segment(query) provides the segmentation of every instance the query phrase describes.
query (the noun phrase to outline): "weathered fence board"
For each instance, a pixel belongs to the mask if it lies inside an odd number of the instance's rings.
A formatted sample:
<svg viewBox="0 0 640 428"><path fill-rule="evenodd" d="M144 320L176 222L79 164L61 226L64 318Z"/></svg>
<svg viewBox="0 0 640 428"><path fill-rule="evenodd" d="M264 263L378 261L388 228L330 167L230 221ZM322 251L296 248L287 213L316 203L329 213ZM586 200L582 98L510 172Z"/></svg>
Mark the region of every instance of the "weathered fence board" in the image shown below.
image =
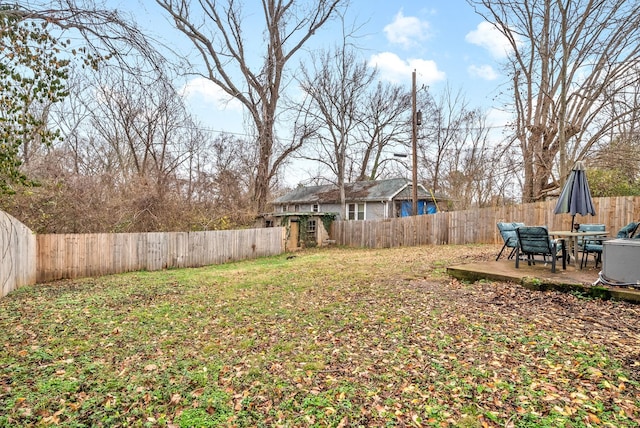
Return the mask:
<svg viewBox="0 0 640 428"><path fill-rule="evenodd" d="M227 231L147 233L37 235L34 239L37 243L36 271L35 278L39 283L58 279L87 277L141 270L157 270L169 268L194 267L265 256L281 254L284 250L284 228L265 228L261 229L231 230Z"/></svg>
<svg viewBox="0 0 640 428"><path fill-rule="evenodd" d="M421 216L379 220L341 221L333 221L331 236L340 245L358 247L383 248L390 247L440 244L500 243L501 239L497 230L496 223L502 221L517 221L532 225L545 225L551 230L569 230L572 217L568 214L553 214L557 199L537 203L486 208L464 211L447 212ZM596 216L576 216L576 223L601 223L606 225L606 229L613 233L632 221L640 221L640 197L614 197L612 198L595 198L594 203L596 210Z"/></svg>
<svg viewBox="0 0 640 428"><path fill-rule="evenodd" d="M32 231L12 216L0 211L0 298L22 285L34 284L36 281L36 237Z"/></svg>

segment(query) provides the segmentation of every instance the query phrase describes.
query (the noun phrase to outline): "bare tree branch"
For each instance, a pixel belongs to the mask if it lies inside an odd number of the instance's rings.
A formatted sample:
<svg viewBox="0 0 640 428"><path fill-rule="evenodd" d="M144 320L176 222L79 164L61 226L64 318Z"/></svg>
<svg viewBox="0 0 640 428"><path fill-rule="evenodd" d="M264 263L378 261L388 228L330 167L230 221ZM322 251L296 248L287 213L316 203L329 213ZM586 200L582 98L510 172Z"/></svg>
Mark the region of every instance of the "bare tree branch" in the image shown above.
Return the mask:
<svg viewBox="0 0 640 428"><path fill-rule="evenodd" d="M551 191L558 188L574 161L584 156L597 141L636 117L635 107L630 105L625 110L618 104L615 115L610 115L612 103L617 103L639 83L640 75L640 3L621 0L605 1L601 0L467 0L479 13L506 37L511 49L506 65L511 78L513 96L511 102L516 115L515 130L524 161L524 177L523 202L529 202L544 198ZM560 183L554 177L556 170L560 176Z"/></svg>
<svg viewBox="0 0 640 428"><path fill-rule="evenodd" d="M176 26L195 46L204 64L204 69L196 72L205 77L242 103L251 117L257 133L256 151L257 157L256 174L254 184L254 203L258 213L264 209L271 179L297 143L290 146L274 156L276 137L274 128L279 110L279 101L287 71L286 66L291 59L320 28L339 12L347 0L320 0L315 2L272 0L262 0L262 21L264 38L261 43L251 42L244 30L246 26L242 12L248 8L235 0L218 1L204 0L193 2L186 0L155 0L171 16ZM247 52L257 44L262 56L258 62Z"/></svg>

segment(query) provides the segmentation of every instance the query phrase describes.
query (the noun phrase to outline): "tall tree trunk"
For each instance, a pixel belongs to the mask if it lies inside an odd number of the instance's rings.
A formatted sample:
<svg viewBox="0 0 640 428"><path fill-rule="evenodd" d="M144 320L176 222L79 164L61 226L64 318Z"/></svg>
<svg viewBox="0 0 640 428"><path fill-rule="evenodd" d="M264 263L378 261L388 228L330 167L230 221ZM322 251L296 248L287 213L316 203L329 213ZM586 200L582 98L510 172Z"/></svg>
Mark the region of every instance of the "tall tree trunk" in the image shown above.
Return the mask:
<svg viewBox="0 0 640 428"><path fill-rule="evenodd" d="M263 212L268 199L271 180L290 154L300 147L302 140L297 138L287 146L279 147L275 153L275 126L282 81L287 78L286 67L289 61L323 25L339 12L339 8L347 0L319 0L312 2L297 0L261 0L264 39L263 44L245 35L247 24L243 21L244 11L250 7L234 0L203 0L196 2L185 0L155 0L175 21L177 29L184 33L195 46L203 61L205 69L198 73L207 78L228 94L242 103L252 119L257 135L255 152L257 156L254 183L253 208L258 213ZM255 56L247 53L256 49L263 51L261 61L256 61Z"/></svg>
<svg viewBox="0 0 640 428"><path fill-rule="evenodd" d="M595 144L619 134L624 126L634 119L636 105L627 101L640 82L637 65L640 60L640 2L624 0L594 1L590 0L467 0L473 7L503 35L509 46L506 67L513 82L512 100L506 102L515 110L515 142L519 143L524 162L522 202L542 200L551 192L559 189L573 162L590 151ZM614 107L618 114L610 114Z"/></svg>

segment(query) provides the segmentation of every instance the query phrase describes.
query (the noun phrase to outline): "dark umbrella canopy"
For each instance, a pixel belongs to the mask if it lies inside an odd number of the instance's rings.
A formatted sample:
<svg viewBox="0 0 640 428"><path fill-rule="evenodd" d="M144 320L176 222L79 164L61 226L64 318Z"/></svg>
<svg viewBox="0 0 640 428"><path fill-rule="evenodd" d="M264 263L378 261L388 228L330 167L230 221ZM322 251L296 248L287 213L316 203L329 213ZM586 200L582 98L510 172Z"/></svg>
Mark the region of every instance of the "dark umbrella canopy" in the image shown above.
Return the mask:
<svg viewBox="0 0 640 428"><path fill-rule="evenodd" d="M561 193L554 211L555 214L568 213L572 215L572 219L571 230L573 230L576 214L585 215L590 214L595 216L595 208L592 199L591 194L587 180L585 168L582 161L577 161L573 168L565 185Z"/></svg>

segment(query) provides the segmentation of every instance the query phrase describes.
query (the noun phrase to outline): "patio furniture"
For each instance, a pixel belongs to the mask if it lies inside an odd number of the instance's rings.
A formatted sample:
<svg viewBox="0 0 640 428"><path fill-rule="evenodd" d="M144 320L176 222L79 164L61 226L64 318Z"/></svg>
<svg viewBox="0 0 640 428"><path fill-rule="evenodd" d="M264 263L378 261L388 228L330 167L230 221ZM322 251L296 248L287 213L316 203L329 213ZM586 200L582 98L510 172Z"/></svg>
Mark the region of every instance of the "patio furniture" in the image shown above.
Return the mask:
<svg viewBox="0 0 640 428"><path fill-rule="evenodd" d="M578 228L578 232L602 232L602 237L590 236L579 237L577 242L579 251L582 252L582 256L580 266L581 270L585 266L588 259L588 255L592 253L596 255L595 266L597 268L601 260L602 246L602 239L606 233L606 226L603 224L580 224Z"/></svg>
<svg viewBox="0 0 640 428"><path fill-rule="evenodd" d="M589 241L586 241L582 252L583 254L580 267L586 266L589 254L594 254L595 258L595 267L597 268L602 258L603 245L602 244L602 239ZM631 222L619 230L616 236L617 239L639 238L640 236L634 236L640 226L640 222Z"/></svg>
<svg viewBox="0 0 640 428"><path fill-rule="evenodd" d="M516 248L515 263L515 267L519 268L520 255L526 256L529 267L533 263L535 263L534 258L537 255L541 255L546 258L547 256L551 256L551 272L556 273L556 263L558 256L561 252L562 264L563 269L566 269L566 255L565 246L561 245L558 249L558 241L550 239L548 229L544 226L523 226L517 228L516 232L518 240L518 245Z"/></svg>
<svg viewBox="0 0 640 428"><path fill-rule="evenodd" d="M578 243L579 239L584 239L585 237L594 236L603 239L603 232L599 231L582 232L576 231L565 231L549 231L549 235L555 238L562 239L565 244L565 248L567 257L567 262L579 266L578 262L580 259L579 252L580 254Z"/></svg>
<svg viewBox="0 0 640 428"><path fill-rule="evenodd" d="M636 238L640 237L640 234L637 234L640 224L640 222L631 222L620 229L616 237L621 239L630 238Z"/></svg>
<svg viewBox="0 0 640 428"><path fill-rule="evenodd" d="M499 259L506 247L511 249L507 259L511 259L514 255L518 244L516 232L516 228L526 225L524 223L512 222L498 222L497 226L504 243L499 253L496 258L496 262Z"/></svg>

